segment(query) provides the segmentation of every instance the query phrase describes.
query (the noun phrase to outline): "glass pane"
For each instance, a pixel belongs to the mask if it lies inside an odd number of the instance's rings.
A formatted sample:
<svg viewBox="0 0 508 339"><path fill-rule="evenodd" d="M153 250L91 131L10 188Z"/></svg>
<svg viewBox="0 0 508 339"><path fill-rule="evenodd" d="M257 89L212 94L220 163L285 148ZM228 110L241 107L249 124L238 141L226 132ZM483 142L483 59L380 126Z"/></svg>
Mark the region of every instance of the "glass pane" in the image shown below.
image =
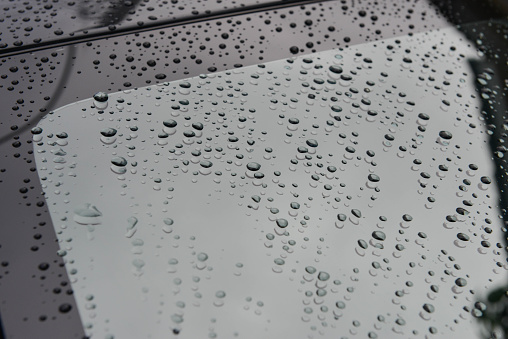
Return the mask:
<svg viewBox="0 0 508 339"><path fill-rule="evenodd" d="M502 284L506 265L498 207L498 193L492 178L494 169L480 110L481 102L475 90L476 75L468 68L471 61L482 57L455 29L445 29L284 60L116 93L101 93L48 114L33 131L37 167L86 333L101 337L166 336L171 332L193 337L300 337L350 335L389 337L397 333L407 336L434 334L441 337L467 337L479 330L473 307L489 287Z"/></svg>

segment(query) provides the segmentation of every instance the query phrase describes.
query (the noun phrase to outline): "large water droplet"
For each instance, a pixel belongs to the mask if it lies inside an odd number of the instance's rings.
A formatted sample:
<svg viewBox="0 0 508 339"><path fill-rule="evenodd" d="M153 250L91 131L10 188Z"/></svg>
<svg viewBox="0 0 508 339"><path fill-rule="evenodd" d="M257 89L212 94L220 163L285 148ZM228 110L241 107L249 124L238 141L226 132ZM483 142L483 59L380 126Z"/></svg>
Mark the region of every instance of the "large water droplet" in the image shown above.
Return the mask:
<svg viewBox="0 0 508 339"><path fill-rule="evenodd" d="M97 92L97 93L93 95L94 105L97 109L105 109L108 105L108 94L104 92Z"/></svg>
<svg viewBox="0 0 508 339"><path fill-rule="evenodd" d="M258 171L261 167L262 166L258 163L254 162L251 162L246 165L246 166L248 170L253 171Z"/></svg>
<svg viewBox="0 0 508 339"><path fill-rule="evenodd" d="M125 167L127 165L127 161L125 158L117 156L118 157L113 157L111 160L112 165L110 167L113 172L119 174L125 174L127 170Z"/></svg>
<svg viewBox="0 0 508 339"><path fill-rule="evenodd" d="M74 214L73 219L77 223L85 225L96 225L101 223L101 218L102 214L96 207L89 203L86 203L79 206L74 210Z"/></svg>
<svg viewBox="0 0 508 339"><path fill-rule="evenodd" d="M286 228L288 225L288 221L285 219L281 218L276 220L276 224L281 228Z"/></svg>

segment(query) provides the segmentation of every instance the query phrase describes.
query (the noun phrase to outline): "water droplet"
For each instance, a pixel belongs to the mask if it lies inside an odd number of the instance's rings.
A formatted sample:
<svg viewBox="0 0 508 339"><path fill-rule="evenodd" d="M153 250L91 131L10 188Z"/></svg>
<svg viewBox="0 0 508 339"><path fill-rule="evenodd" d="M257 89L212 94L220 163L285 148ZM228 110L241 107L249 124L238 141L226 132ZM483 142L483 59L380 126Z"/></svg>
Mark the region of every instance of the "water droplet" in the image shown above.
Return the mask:
<svg viewBox="0 0 508 339"><path fill-rule="evenodd" d="M480 179L483 184L491 184L492 180L491 181L490 177L486 176L482 176L481 179Z"/></svg>
<svg viewBox="0 0 508 339"><path fill-rule="evenodd" d="M404 221L409 222L413 220L412 216L408 214L404 214L402 218L403 218Z"/></svg>
<svg viewBox="0 0 508 339"><path fill-rule="evenodd" d="M278 265L284 265L285 263L285 261L284 260L280 258L276 258L275 260L274 258L274 263Z"/></svg>
<svg viewBox="0 0 508 339"><path fill-rule="evenodd" d="M200 166L204 168L209 168L213 166L213 163L212 162L207 160L204 160L200 162Z"/></svg>
<svg viewBox="0 0 508 339"><path fill-rule="evenodd" d="M246 166L248 170L253 171L258 171L261 167L262 166L258 163L254 162L251 162L246 165Z"/></svg>
<svg viewBox="0 0 508 339"><path fill-rule="evenodd" d="M374 174L369 174L368 176L368 180L372 182L378 182L380 181L380 177Z"/></svg>
<svg viewBox="0 0 508 339"><path fill-rule="evenodd" d="M286 219L280 218L276 220L276 224L281 228L286 228L288 225L288 221Z"/></svg>
<svg viewBox="0 0 508 339"><path fill-rule="evenodd" d="M467 285L467 280L463 278L458 278L455 280L455 284L460 287L463 287Z"/></svg>
<svg viewBox="0 0 508 339"><path fill-rule="evenodd" d="M310 274L314 274L317 270L312 266L307 266L306 268L305 266L305 271Z"/></svg>
<svg viewBox="0 0 508 339"><path fill-rule="evenodd" d="M365 240L360 239L359 241L358 239L358 244L362 249L366 249L368 248L368 244L367 243Z"/></svg>
<svg viewBox="0 0 508 339"><path fill-rule="evenodd" d="M112 128L106 128L100 131L101 135L105 136L106 137L112 137L116 135L117 131L116 129Z"/></svg>
<svg viewBox="0 0 508 339"><path fill-rule="evenodd" d="M352 209L351 212L355 217L360 218L361 218L362 215L360 210L356 209Z"/></svg>
<svg viewBox="0 0 508 339"><path fill-rule="evenodd" d="M97 109L105 109L108 105L108 94L104 92L97 92L97 93L93 95L94 105Z"/></svg>
<svg viewBox="0 0 508 339"><path fill-rule="evenodd" d="M380 231L375 231L372 233L372 237L377 240L382 241L384 241L386 238L386 236L384 232Z"/></svg>
<svg viewBox="0 0 508 339"><path fill-rule="evenodd" d="M307 141L306 139L306 144L311 147L316 147L318 146L318 142L314 139L308 139Z"/></svg>
<svg viewBox="0 0 508 339"><path fill-rule="evenodd" d="M208 259L208 255L205 253L202 252L197 255L197 259L202 262L206 261Z"/></svg>
<svg viewBox="0 0 508 339"><path fill-rule="evenodd" d="M127 233L124 235L128 238L131 238L134 234L136 231L135 226L137 225L138 221L138 220L136 217L132 216L127 219L128 224L127 227Z"/></svg>
<svg viewBox="0 0 508 339"><path fill-rule="evenodd" d="M341 74L343 71L342 67L335 65L333 65L329 67L329 70L333 73L337 74Z"/></svg>
<svg viewBox="0 0 508 339"><path fill-rule="evenodd" d="M42 129L41 127L35 127L31 129L31 133L34 135L41 134L43 130Z"/></svg>
<svg viewBox="0 0 508 339"><path fill-rule="evenodd" d="M170 128L173 128L177 126L177 122L176 121L172 119L168 119L163 121L163 125Z"/></svg>
<svg viewBox="0 0 508 339"><path fill-rule="evenodd" d="M178 314L174 314L171 316L171 320L175 323L179 324L183 322L183 316Z"/></svg>
<svg viewBox="0 0 508 339"><path fill-rule="evenodd" d="M77 223L85 225L96 225L101 223L100 216L101 218L102 214L96 207L89 203L86 203L79 206L74 210L74 214L73 219Z"/></svg>
<svg viewBox="0 0 508 339"><path fill-rule="evenodd" d="M433 313L435 310L434 306L430 304L426 303L423 306L423 308L426 312L431 313Z"/></svg>
<svg viewBox="0 0 508 339"><path fill-rule="evenodd" d="M117 156L118 157L113 157L111 160L112 165L110 167L113 172L119 174L125 174L127 170L125 167L127 165L127 161L125 158Z"/></svg>
<svg viewBox="0 0 508 339"><path fill-rule="evenodd" d="M340 301L336 302L336 307L340 309L344 309L346 306L346 305L343 301Z"/></svg>
<svg viewBox="0 0 508 339"><path fill-rule="evenodd" d="M448 140L452 139L452 134L450 132L446 131L441 131L440 130L439 135L442 139Z"/></svg>
<svg viewBox="0 0 508 339"><path fill-rule="evenodd" d="M327 272L321 271L318 275L318 279L321 281L327 281L330 277L330 276Z"/></svg>
<svg viewBox="0 0 508 339"><path fill-rule="evenodd" d="M111 163L116 166L120 166L122 167L127 165L127 160L125 158L121 157L115 157L111 159Z"/></svg>
<svg viewBox="0 0 508 339"><path fill-rule="evenodd" d="M71 311L72 309L72 305L71 305L67 303L63 303L65 304L61 304L58 309L60 313L67 313Z"/></svg>

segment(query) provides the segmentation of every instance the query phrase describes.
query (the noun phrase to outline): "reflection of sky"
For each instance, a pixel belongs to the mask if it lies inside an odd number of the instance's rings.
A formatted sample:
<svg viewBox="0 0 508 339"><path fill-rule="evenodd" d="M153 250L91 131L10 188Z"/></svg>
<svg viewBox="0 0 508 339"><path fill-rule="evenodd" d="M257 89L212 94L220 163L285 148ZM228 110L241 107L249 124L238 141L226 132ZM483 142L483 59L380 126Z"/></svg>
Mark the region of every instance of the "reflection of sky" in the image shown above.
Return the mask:
<svg viewBox="0 0 508 339"><path fill-rule="evenodd" d="M93 325L88 332L101 336L111 333L118 337L165 337L174 326L182 330L181 335L191 338L217 333L219 337L271 338L332 336L374 333L386 338L400 332L404 337L429 334L428 327L436 327L440 337L466 335L477 331L475 320L465 311L489 285L504 282L493 249L500 236L495 187L486 191L478 186L481 176L492 175L489 150L475 110L479 107L466 58L476 54L456 31L449 29L358 46L344 51L330 51L309 55L312 64L297 58L293 64L281 61L190 80L190 91L175 83L112 94L104 114L91 107L92 99L69 105L42 120L43 137L37 151L37 163L62 247L69 253L65 256L84 323ZM102 213L102 224L88 227L73 222L73 209L85 203L93 203ZM111 173L109 160L118 155L129 161L126 175ZM195 121L206 124L202 134L187 140L182 133ZM252 179L245 166L249 162L260 162L264 179ZM111 127L118 130L114 144L102 143L99 131ZM323 283L303 271L309 265L332 276ZM327 69L331 64L341 65L345 74L357 73L349 83ZM378 229L385 233L384 249L376 249L370 233ZM287 218L289 236L278 236L275 218ZM177 120L176 133L167 128L168 137L159 139L165 119ZM381 179L378 192L367 185L367 175L375 172ZM436 142L442 129L454 134L448 146ZM211 175L198 174L201 160L212 160ZM132 238L125 237L130 216L139 219ZM207 267L201 269L196 254L208 253ZM469 236L471 241L455 245L459 231ZM492 219L492 235L482 231L486 218ZM453 288L456 278L467 278L467 287ZM435 306L435 312L426 316L421 306L426 303ZM459 222L443 226L447 215L459 216ZM47 138L48 133L68 133L69 139ZM485 237L493 246L482 254L480 243ZM472 212L467 216L457 215L455 209L462 206ZM464 193L457 189L464 179L472 181ZM61 147L66 152L61 163L53 153ZM170 108L180 100L190 100L182 109ZM308 139L318 140L317 149L305 145ZM133 260L142 259L145 266L136 270ZM366 250L358 246L360 238L370 243ZM299 202L300 210L290 210L290 202ZM342 106L342 113L333 113L331 105ZM162 222L166 217L175 220L169 228ZM343 300L347 307L341 311L334 304ZM428 122L417 117L420 112L430 115ZM337 219L338 212L348 215L344 223ZM183 315L183 323L176 324L174 314ZM474 207L463 206L462 200L473 200ZM297 153L298 146L306 146L309 153ZM215 296L219 290L227 292L224 300ZM315 295L320 287L327 292L322 298ZM287 123L293 117L300 119L298 126ZM468 164L477 164L478 171L468 171ZM361 210L361 218L354 217L350 210ZM275 265L274 258L283 258L285 265ZM338 169L333 175L325 169L331 165ZM412 216L412 222L402 221L404 213ZM447 164L448 172L438 171L440 164ZM376 155L370 160L365 151L372 150ZM431 292L430 285L439 286L439 293ZM348 145L357 151L353 154L344 151ZM338 82L321 84L314 78ZM136 238L144 241L142 246L132 244ZM172 257L179 261L175 266L167 263ZM268 210L273 207L280 209L276 216ZM261 197L259 204L251 199L254 194ZM231 136L239 137L239 142L227 141ZM429 179L422 178L421 171L431 174ZM275 240L267 240L267 232L275 235ZM352 87L360 92L348 97ZM202 155L190 154L199 147ZM403 244L403 252L394 248ZM389 143L386 134L394 135Z"/></svg>

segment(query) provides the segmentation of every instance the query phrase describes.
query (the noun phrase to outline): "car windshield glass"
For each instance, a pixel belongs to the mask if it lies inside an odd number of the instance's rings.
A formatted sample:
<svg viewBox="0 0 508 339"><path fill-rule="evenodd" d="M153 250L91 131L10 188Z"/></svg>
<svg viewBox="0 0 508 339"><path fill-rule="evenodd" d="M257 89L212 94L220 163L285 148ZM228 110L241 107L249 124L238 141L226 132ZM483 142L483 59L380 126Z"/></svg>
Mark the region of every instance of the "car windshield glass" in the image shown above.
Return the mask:
<svg viewBox="0 0 508 339"><path fill-rule="evenodd" d="M0 19L0 104L3 108L0 137L0 338L209 338L450 337L500 338L508 335L506 298L508 182L506 172L507 6L502 1L452 0L369 2L353 0L137 1L9 1L4 2Z"/></svg>
<svg viewBox="0 0 508 339"><path fill-rule="evenodd" d="M81 314L90 325L89 334L161 337L170 330L191 336L285 336L294 337L301 333L331 335L338 330L364 336L421 335L465 336L479 329L468 307L484 295L472 293L477 288L503 284L505 253L496 247L502 236L496 203L498 199L484 124L478 112L482 102L475 92L475 77L468 64L480 58L464 37L452 28L340 49L142 88L96 96L49 113L34 130L35 153L42 183ZM140 316L158 309L158 316Z"/></svg>

